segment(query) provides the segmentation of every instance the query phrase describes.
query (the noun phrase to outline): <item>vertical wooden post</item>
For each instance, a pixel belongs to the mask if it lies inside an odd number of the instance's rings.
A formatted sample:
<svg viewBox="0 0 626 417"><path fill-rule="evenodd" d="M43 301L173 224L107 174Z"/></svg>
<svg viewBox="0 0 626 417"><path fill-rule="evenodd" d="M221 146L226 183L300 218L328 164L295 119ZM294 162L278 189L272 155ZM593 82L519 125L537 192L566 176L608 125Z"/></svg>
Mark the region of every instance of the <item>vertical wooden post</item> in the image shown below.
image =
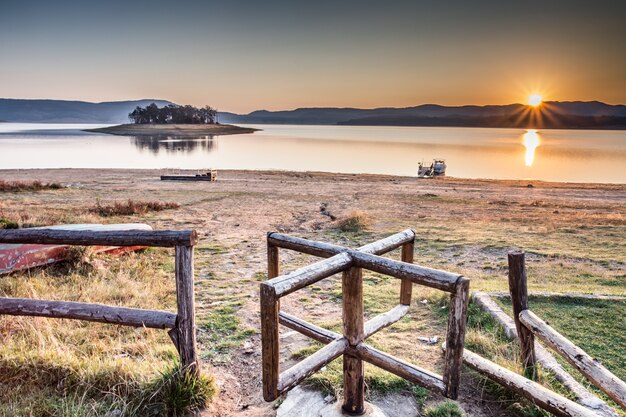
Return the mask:
<svg viewBox="0 0 626 417"><path fill-rule="evenodd" d="M279 263L279 248L269 243L269 240L267 243L268 271L268 280L279 276L279 270L280 272ZM268 238L272 234L268 232Z"/></svg>
<svg viewBox="0 0 626 417"><path fill-rule="evenodd" d="M464 277L460 277L457 282L455 292L451 295L449 309L448 327L446 341L445 364L445 368L443 377L446 391L445 396L451 399L457 400L463 360L464 341L465 335L467 316L467 309L469 298L469 288L470 280Z"/></svg>
<svg viewBox="0 0 626 417"><path fill-rule="evenodd" d="M262 340L262 365L263 387L263 394L265 401L274 401L278 396L278 386L280 370L279 355L279 306L275 291L272 286L262 283L260 287L260 304Z"/></svg>
<svg viewBox="0 0 626 417"><path fill-rule="evenodd" d="M522 363L524 370L524 376L530 379L535 380L537 376L535 351L534 346L534 334L520 322L519 315L522 311L528 309L527 275L525 265L525 252L508 252L509 275L508 276L514 319L520 343Z"/></svg>
<svg viewBox="0 0 626 417"><path fill-rule="evenodd" d="M177 303L176 342L183 367L196 374L199 372L199 365L197 355L195 317L194 277L193 254L193 246L176 246L175 251L175 260Z"/></svg>
<svg viewBox="0 0 626 417"><path fill-rule="evenodd" d="M407 305L411 305L412 287L412 282L407 279L401 280L400 300L400 304ZM404 244L402 246L401 261L409 263L413 263L414 257L414 240Z"/></svg>
<svg viewBox="0 0 626 417"><path fill-rule="evenodd" d="M353 268L346 270L342 274L343 308L343 320L344 336L352 348L364 340L364 320L362 268ZM343 368L344 372L343 379L343 410L354 415L363 414L365 410L364 405L364 372L362 360L344 353L343 360Z"/></svg>

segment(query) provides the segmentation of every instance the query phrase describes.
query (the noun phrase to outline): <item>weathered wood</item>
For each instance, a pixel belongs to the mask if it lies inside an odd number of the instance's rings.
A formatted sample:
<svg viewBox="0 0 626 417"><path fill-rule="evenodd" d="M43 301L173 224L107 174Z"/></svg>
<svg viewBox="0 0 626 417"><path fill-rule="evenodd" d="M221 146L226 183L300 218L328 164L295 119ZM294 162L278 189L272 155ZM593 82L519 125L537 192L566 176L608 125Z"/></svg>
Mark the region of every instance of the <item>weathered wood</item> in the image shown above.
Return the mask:
<svg viewBox="0 0 626 417"><path fill-rule="evenodd" d="M353 267L343 272L342 279L343 308L342 312L344 336L348 342L350 347L354 347L364 340L364 321L363 290L362 269ZM363 365L360 358L349 355L344 355L343 378L343 401L342 408L346 411L353 414L361 414L364 410L364 384Z"/></svg>
<svg viewBox="0 0 626 417"><path fill-rule="evenodd" d="M351 249L338 245L314 241L273 232L268 234L268 243L279 247L296 251L316 256L327 258ZM377 255L383 254L399 247L405 243L412 242L415 238L415 232L410 229L401 232L372 243L360 247L356 250Z"/></svg>
<svg viewBox="0 0 626 417"><path fill-rule="evenodd" d="M401 262L375 255L365 253L358 251L351 251L347 253L352 257L355 266L399 278L408 280L415 283L449 292L455 291L456 282L461 275L444 271Z"/></svg>
<svg viewBox="0 0 626 417"><path fill-rule="evenodd" d="M279 323L287 327L322 343L327 344L342 337L342 335L307 322L289 314L281 311L279 314Z"/></svg>
<svg viewBox="0 0 626 417"><path fill-rule="evenodd" d="M283 372L280 376L277 392L279 396L297 385L303 380L343 354L348 344L346 338L342 338L332 342L305 359ZM266 401L270 401L266 397Z"/></svg>
<svg viewBox="0 0 626 417"><path fill-rule="evenodd" d="M194 279L193 260L193 246L176 246L175 254L176 283L178 314L176 326L177 332L178 348L181 359L181 364L192 373L199 373L199 364L197 355L195 313Z"/></svg>
<svg viewBox="0 0 626 417"><path fill-rule="evenodd" d="M324 258L328 258L340 253L347 251L348 249L342 246L300 238L274 232L269 233L267 238L268 244L274 246L299 252Z"/></svg>
<svg viewBox="0 0 626 417"><path fill-rule="evenodd" d="M176 319L176 314L164 311L138 309L88 303L64 301L40 300L17 298L0 298L0 314L18 316L34 316L56 318L73 319L138 327L166 329L175 327Z"/></svg>
<svg viewBox="0 0 626 417"><path fill-rule="evenodd" d="M349 350L358 356L359 358L409 381L437 392L443 394L445 393L445 385L441 376L413 365L401 360L395 358L374 348L362 343L355 348Z"/></svg>
<svg viewBox="0 0 626 417"><path fill-rule="evenodd" d="M381 255L402 246L403 244L413 242L415 238L415 232L411 229L407 229L403 231L366 245L357 248L358 251L375 255Z"/></svg>
<svg viewBox="0 0 626 417"><path fill-rule="evenodd" d="M269 236L272 234L268 234L267 250L268 272L268 279L272 279L280 275L279 256L279 248L269 242Z"/></svg>
<svg viewBox="0 0 626 417"><path fill-rule="evenodd" d="M561 383L575 395L576 402L593 411L600 417L619 417L617 413L602 400L592 393L569 373L567 372L550 352L540 344L535 343L537 362L548 371ZM513 340L517 338L518 336L514 321L511 317L502 310L498 304L493 301L490 296L494 293L486 293L474 292L472 296L474 301L485 311L493 317L499 322L508 338ZM495 293L504 296L509 297L509 293Z"/></svg>
<svg viewBox="0 0 626 417"><path fill-rule="evenodd" d="M277 297L281 297L342 271L351 265L351 257L346 253L341 253L330 258L314 263L285 275L279 276L264 283L274 287Z"/></svg>
<svg viewBox="0 0 626 417"><path fill-rule="evenodd" d="M455 400L457 399L461 376L465 335L467 318L467 310L469 299L469 282L468 278L460 277L457 284L456 290L450 297L447 335L446 343L444 381L446 388L445 396Z"/></svg>
<svg viewBox="0 0 626 417"><path fill-rule="evenodd" d="M626 383L613 374L584 351L555 330L529 310L523 310L519 315L520 322L544 342L556 351L593 383L622 407L626 409Z"/></svg>
<svg viewBox="0 0 626 417"><path fill-rule="evenodd" d="M408 306L411 304L412 290L413 283L407 279L401 279L400 298L400 304ZM401 258L402 262L411 263L412 265L414 258L414 241L402 244L402 249Z"/></svg>
<svg viewBox="0 0 626 417"><path fill-rule="evenodd" d="M75 230L43 229L33 228L31 229L0 230L0 243L60 244L90 246L153 246L158 247L191 246L195 245L198 236L194 230L174 231L127 230L105 231Z"/></svg>
<svg viewBox="0 0 626 417"><path fill-rule="evenodd" d="M533 380L537 378L536 357L534 346L534 337L531 331L521 324L519 317L520 312L528 309L527 275L525 265L525 254L522 252L509 252L508 257L509 272L508 274L509 286L513 311L513 315L517 331L520 344L522 364L525 376Z"/></svg>
<svg viewBox="0 0 626 417"><path fill-rule="evenodd" d="M409 310L409 306L400 304L389 311L374 317L366 322L364 325L364 338L367 338L382 329L389 326L402 318L407 314Z"/></svg>
<svg viewBox="0 0 626 417"><path fill-rule="evenodd" d="M278 300L274 287L263 282L260 286L260 312L261 326L262 348L262 367L263 389L263 396L266 401L273 401L279 396L278 386L280 374L279 341L279 311Z"/></svg>
<svg viewBox="0 0 626 417"><path fill-rule="evenodd" d="M488 377L503 386L535 403L540 407L559 417L597 417L597 414L566 398L549 390L541 385L514 372L502 367L467 350L464 350L464 363L472 368Z"/></svg>

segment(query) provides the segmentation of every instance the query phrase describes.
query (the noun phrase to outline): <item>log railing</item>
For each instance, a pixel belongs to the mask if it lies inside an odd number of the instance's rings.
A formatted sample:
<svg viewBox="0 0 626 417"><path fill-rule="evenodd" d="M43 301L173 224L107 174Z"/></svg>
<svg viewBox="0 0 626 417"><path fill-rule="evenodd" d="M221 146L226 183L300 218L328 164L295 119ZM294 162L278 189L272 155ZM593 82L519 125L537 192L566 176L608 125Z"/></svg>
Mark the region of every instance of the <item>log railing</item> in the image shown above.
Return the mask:
<svg viewBox="0 0 626 417"><path fill-rule="evenodd" d="M527 282L525 267L525 256L523 252L509 253L509 282L515 322L521 346L521 353L523 364L529 375L536 376L536 365L534 336L538 338L558 353L590 381L614 400L618 404L626 410L626 383L612 373L584 351L555 330L531 311L528 307Z"/></svg>
<svg viewBox="0 0 626 417"><path fill-rule="evenodd" d="M197 353L195 329L194 296L193 247L196 243L197 236L195 231L153 231L137 230L115 231L93 231L85 230L77 231L46 229L27 229L25 230L0 230L0 243L59 244L89 246L140 246L175 247L175 266L177 301L177 313L77 302L12 298L0 298L0 314L19 316L37 316L55 318L74 319L139 327L169 329L168 333L178 350L183 368L195 373L199 372Z"/></svg>
<svg viewBox="0 0 626 417"><path fill-rule="evenodd" d="M457 399L460 379L469 293L469 280L457 274L424 267L412 264L415 234L411 229L353 250L345 247L293 237L277 233L268 233L268 272L269 280L261 284L261 309L263 376L263 393L266 401L272 401L338 357L343 356L344 370L344 396L342 408L349 413L358 414L364 411L364 392L363 361L373 364L412 382L419 384L453 399ZM451 293L446 345L445 366L443 376L427 371L368 346L365 341L369 336L401 319L409 310L411 299L411 289L414 282ZM280 298L339 272L342 274L343 312L343 334L332 332L280 311ZM363 307L363 291L362 268L396 277L401 280L399 304L388 312L365 321ZM280 368L279 323L327 345L317 352L281 373ZM327 259L315 263L281 276L279 270L279 248L289 249ZM378 256L400 247L402 255L402 262Z"/></svg>

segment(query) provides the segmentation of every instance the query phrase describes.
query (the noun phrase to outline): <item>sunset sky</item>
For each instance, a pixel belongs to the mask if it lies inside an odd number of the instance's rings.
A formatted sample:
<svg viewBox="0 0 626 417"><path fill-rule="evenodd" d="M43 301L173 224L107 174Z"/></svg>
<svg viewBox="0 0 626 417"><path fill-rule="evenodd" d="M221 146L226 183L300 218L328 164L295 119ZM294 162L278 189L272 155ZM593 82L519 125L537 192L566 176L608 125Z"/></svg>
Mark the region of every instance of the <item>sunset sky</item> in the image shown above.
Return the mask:
<svg viewBox="0 0 626 417"><path fill-rule="evenodd" d="M148 98L159 98L196 105L209 104L224 111L245 112L257 109L275 110L314 106L362 107L409 106L427 103L450 105L523 103L531 93L538 93L548 100L598 100L613 104L626 102L626 1L352 1L75 1L2 1L0 7L0 98L45 98L100 101Z"/></svg>

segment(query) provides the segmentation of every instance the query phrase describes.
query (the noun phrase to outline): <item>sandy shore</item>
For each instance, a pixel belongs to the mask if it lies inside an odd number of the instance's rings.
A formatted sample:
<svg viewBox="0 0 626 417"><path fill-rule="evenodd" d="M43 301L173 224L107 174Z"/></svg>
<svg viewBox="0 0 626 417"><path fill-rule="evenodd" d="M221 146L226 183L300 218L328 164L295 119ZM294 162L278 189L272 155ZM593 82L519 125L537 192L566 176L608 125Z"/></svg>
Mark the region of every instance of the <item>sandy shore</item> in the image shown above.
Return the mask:
<svg viewBox="0 0 626 417"><path fill-rule="evenodd" d="M236 312L241 327L252 329L256 332L229 353L229 361L202 364L213 371L220 384L221 396L206 415L264 416L273 414L271 406L261 398L258 284L266 272L266 232L275 231L355 247L409 227L417 232L415 261L423 265L453 271L471 278L471 290L506 291L506 252L514 247L528 251L530 288L534 291L564 291L624 295L626 291L626 185L571 184L530 181L504 181L443 178L422 181L412 177L318 173L234 171L218 171L218 182L160 182L158 170L47 169L43 170L1 170L0 179L58 182L69 187L61 190L1 194L0 217L24 218L33 223L41 219L50 222L147 222L156 229L197 229L205 249L196 249L197 299L198 321L211 311L219 292L229 291L242 305ZM431 309L419 302L424 299L433 300L433 291L415 286L414 313L401 327L391 331L392 339L379 339L388 351L428 369L439 370L442 364L439 348L414 343L416 336L445 335L445 322L435 322ZM280 303L286 311L317 323L334 323L341 318L340 302L333 295L337 282L321 284L286 298ZM104 203L129 199L179 202L180 209L148 214L144 217L94 218L85 213L99 200ZM494 403L489 413L481 411L481 387L469 380L464 384L460 402L472 416L508 415ZM347 233L337 230L337 223L355 209L367 213L372 225L363 232ZM306 340L284 332L281 353L285 367L295 362L289 354L307 345ZM284 251L281 255L283 273L313 260ZM319 210L322 205L339 220L334 221ZM400 404L412 401L404 396ZM209 349L201 340L201 349Z"/></svg>
<svg viewBox="0 0 626 417"><path fill-rule="evenodd" d="M124 136L176 136L185 137L209 135L226 135L246 133L251 133L259 129L245 128L233 125L223 124L218 124L214 125L208 124L125 124L115 126L84 130L88 132L105 133Z"/></svg>

